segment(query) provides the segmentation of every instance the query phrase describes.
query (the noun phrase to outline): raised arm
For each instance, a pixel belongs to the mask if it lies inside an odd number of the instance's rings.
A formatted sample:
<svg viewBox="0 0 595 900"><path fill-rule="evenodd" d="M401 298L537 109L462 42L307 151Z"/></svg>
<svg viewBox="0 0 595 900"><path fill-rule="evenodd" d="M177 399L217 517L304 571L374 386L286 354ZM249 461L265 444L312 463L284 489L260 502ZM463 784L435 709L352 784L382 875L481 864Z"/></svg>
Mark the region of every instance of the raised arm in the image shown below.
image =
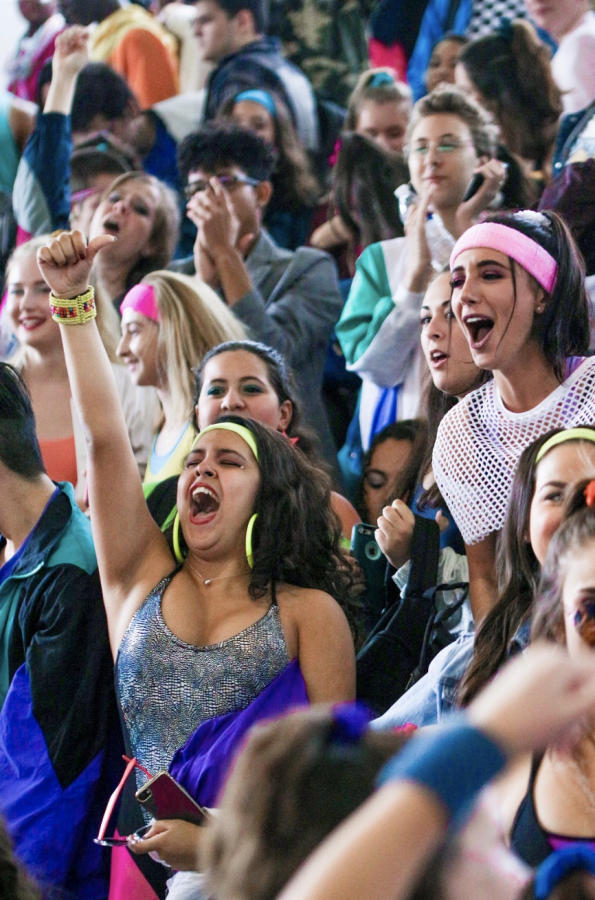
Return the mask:
<svg viewBox="0 0 595 900"><path fill-rule="evenodd" d="M89 36L85 29L76 26L65 31L57 37L55 53L52 62L52 77L43 114L39 115L34 129L26 145L17 173L13 194L13 205L19 229L19 241L23 242L34 235L49 233L56 229L68 227L70 211L70 195L69 182L72 145L70 122L70 114L78 73L89 60L88 42Z"/></svg>
<svg viewBox="0 0 595 900"><path fill-rule="evenodd" d="M114 377L94 319L81 324L62 324L61 329L66 361L74 403L83 426L88 447L88 480L91 520L104 596L112 649L115 654L130 619L148 592L174 565L165 539L151 517L145 502L137 466L132 451ZM51 303L55 303L54 297L74 300L86 292L92 263L98 252L114 240L112 236L100 235L87 246L82 232L63 232L38 251L38 262L42 273L52 292Z"/></svg>

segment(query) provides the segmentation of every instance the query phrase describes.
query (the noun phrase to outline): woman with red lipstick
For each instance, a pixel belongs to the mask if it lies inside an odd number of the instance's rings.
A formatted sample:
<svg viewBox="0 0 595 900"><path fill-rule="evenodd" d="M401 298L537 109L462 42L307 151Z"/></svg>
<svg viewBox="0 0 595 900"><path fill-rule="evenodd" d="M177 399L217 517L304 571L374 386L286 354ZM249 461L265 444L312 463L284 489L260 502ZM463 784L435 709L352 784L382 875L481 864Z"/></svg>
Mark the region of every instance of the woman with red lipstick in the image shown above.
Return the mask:
<svg viewBox="0 0 595 900"><path fill-rule="evenodd" d="M433 459L435 478L465 540L470 571L471 601L476 623L492 608L495 595L495 550L497 533L502 528L514 471L522 450L537 437L555 427L570 428L595 421L595 359L584 357L589 345L589 304L584 285L584 266L567 227L556 213L523 212L494 217L466 231L456 244L451 256L453 311L465 331L475 364L493 373L493 380L463 399L443 420L438 432Z"/></svg>
<svg viewBox="0 0 595 900"><path fill-rule="evenodd" d="M152 775L171 765L172 772L202 805L213 806L245 721L266 703L266 715L297 702L335 702L354 698L355 664L353 641L345 611L351 608L353 588L339 548L339 525L331 511L329 481L279 434L257 422L231 416L204 429L196 438L178 483L177 514L169 543L149 514L132 457L107 358L93 319L93 296L87 285L94 258L114 239L106 234L87 245L81 232L61 233L37 254L44 277L53 290L49 302L61 329L71 390L88 439L90 506L127 749ZM138 870L127 848L117 848L112 859L112 897L145 897L163 896L165 872L147 856L152 851L181 871L195 868L200 829L183 821L155 829L134 851L141 854ZM119 832L128 835L144 823L133 796L124 799ZM224 742L219 754L212 749L212 735L233 728L236 744ZM211 752L203 760L205 740ZM139 769L137 787L145 782Z"/></svg>
<svg viewBox="0 0 595 900"><path fill-rule="evenodd" d="M6 312L7 323L20 345L10 362L22 371L31 394L41 451L48 475L55 481L68 481L78 487L77 498L82 504L85 491L84 479L86 466L84 437L77 419L73 416L70 386L59 328L51 317L48 305L49 290L40 271L36 256L37 250L46 244L47 237L34 239L15 250L6 268L7 288ZM157 411L157 402L153 392L134 388L123 366L114 366L129 433L137 461L144 471L151 439L151 420ZM115 350L110 334L101 327L103 343ZM106 321L101 310L98 320L101 326ZM113 311L107 307L108 320Z"/></svg>

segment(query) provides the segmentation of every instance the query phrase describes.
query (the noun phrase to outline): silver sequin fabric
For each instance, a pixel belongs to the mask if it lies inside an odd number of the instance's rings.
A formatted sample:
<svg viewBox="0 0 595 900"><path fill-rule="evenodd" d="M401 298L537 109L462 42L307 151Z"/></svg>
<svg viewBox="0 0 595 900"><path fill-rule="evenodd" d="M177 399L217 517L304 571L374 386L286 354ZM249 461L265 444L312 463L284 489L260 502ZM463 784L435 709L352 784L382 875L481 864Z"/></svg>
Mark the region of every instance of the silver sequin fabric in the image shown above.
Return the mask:
<svg viewBox="0 0 595 900"><path fill-rule="evenodd" d="M118 696L133 755L153 775L167 768L174 754L202 722L221 715L246 708L290 662L277 606L273 604L263 617L240 633L223 642L201 647L188 644L180 640L168 629L161 612L162 597L174 574L163 579L152 591L131 620L119 650L116 666ZM138 788L146 781L146 776L136 769Z"/></svg>

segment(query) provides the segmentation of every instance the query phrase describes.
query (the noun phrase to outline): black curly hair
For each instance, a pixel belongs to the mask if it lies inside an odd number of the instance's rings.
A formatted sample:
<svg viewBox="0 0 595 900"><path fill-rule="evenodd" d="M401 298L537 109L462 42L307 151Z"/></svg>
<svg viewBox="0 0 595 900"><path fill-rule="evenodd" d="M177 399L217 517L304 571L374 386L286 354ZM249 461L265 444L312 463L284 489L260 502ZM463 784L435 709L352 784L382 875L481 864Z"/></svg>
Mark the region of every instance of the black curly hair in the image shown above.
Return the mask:
<svg viewBox="0 0 595 900"><path fill-rule="evenodd" d="M355 584L341 548L341 524L331 505L331 483L328 476L280 433L254 420L226 414L217 420L243 426L253 433L258 449L258 461L262 476L254 510L257 515L253 533L253 562L249 586L250 596L256 601L268 595L271 584L286 583L297 587L321 590L332 596L344 610L354 638L358 637L359 589ZM173 525L165 534L173 550ZM187 546L181 533L179 546L183 553L187 552Z"/></svg>
<svg viewBox="0 0 595 900"><path fill-rule="evenodd" d="M187 182L190 173L199 169L213 175L219 168L235 166L250 177L260 181L269 181L275 166L275 156L272 148L262 139L255 134L234 124L220 123L206 126L186 136L181 142L178 149L178 166L183 182Z"/></svg>

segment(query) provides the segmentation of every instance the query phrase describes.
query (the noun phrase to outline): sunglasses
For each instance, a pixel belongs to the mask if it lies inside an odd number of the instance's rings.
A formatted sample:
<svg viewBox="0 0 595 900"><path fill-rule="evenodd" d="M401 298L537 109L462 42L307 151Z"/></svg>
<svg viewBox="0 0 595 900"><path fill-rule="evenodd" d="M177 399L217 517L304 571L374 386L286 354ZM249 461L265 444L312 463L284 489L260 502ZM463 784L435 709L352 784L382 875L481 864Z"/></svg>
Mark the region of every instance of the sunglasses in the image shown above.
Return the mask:
<svg viewBox="0 0 595 900"><path fill-rule="evenodd" d="M138 767L142 771L150 778L152 777L148 771L138 763L135 757L131 759L123 755L123 758L127 764L125 771L118 785L112 794L108 802L100 827L98 835L93 841L100 846L113 847L126 846L130 840L135 838L140 839L153 827L151 823L142 827L131 835L125 836L116 835L106 838L105 834L117 802L127 780L134 768Z"/></svg>

